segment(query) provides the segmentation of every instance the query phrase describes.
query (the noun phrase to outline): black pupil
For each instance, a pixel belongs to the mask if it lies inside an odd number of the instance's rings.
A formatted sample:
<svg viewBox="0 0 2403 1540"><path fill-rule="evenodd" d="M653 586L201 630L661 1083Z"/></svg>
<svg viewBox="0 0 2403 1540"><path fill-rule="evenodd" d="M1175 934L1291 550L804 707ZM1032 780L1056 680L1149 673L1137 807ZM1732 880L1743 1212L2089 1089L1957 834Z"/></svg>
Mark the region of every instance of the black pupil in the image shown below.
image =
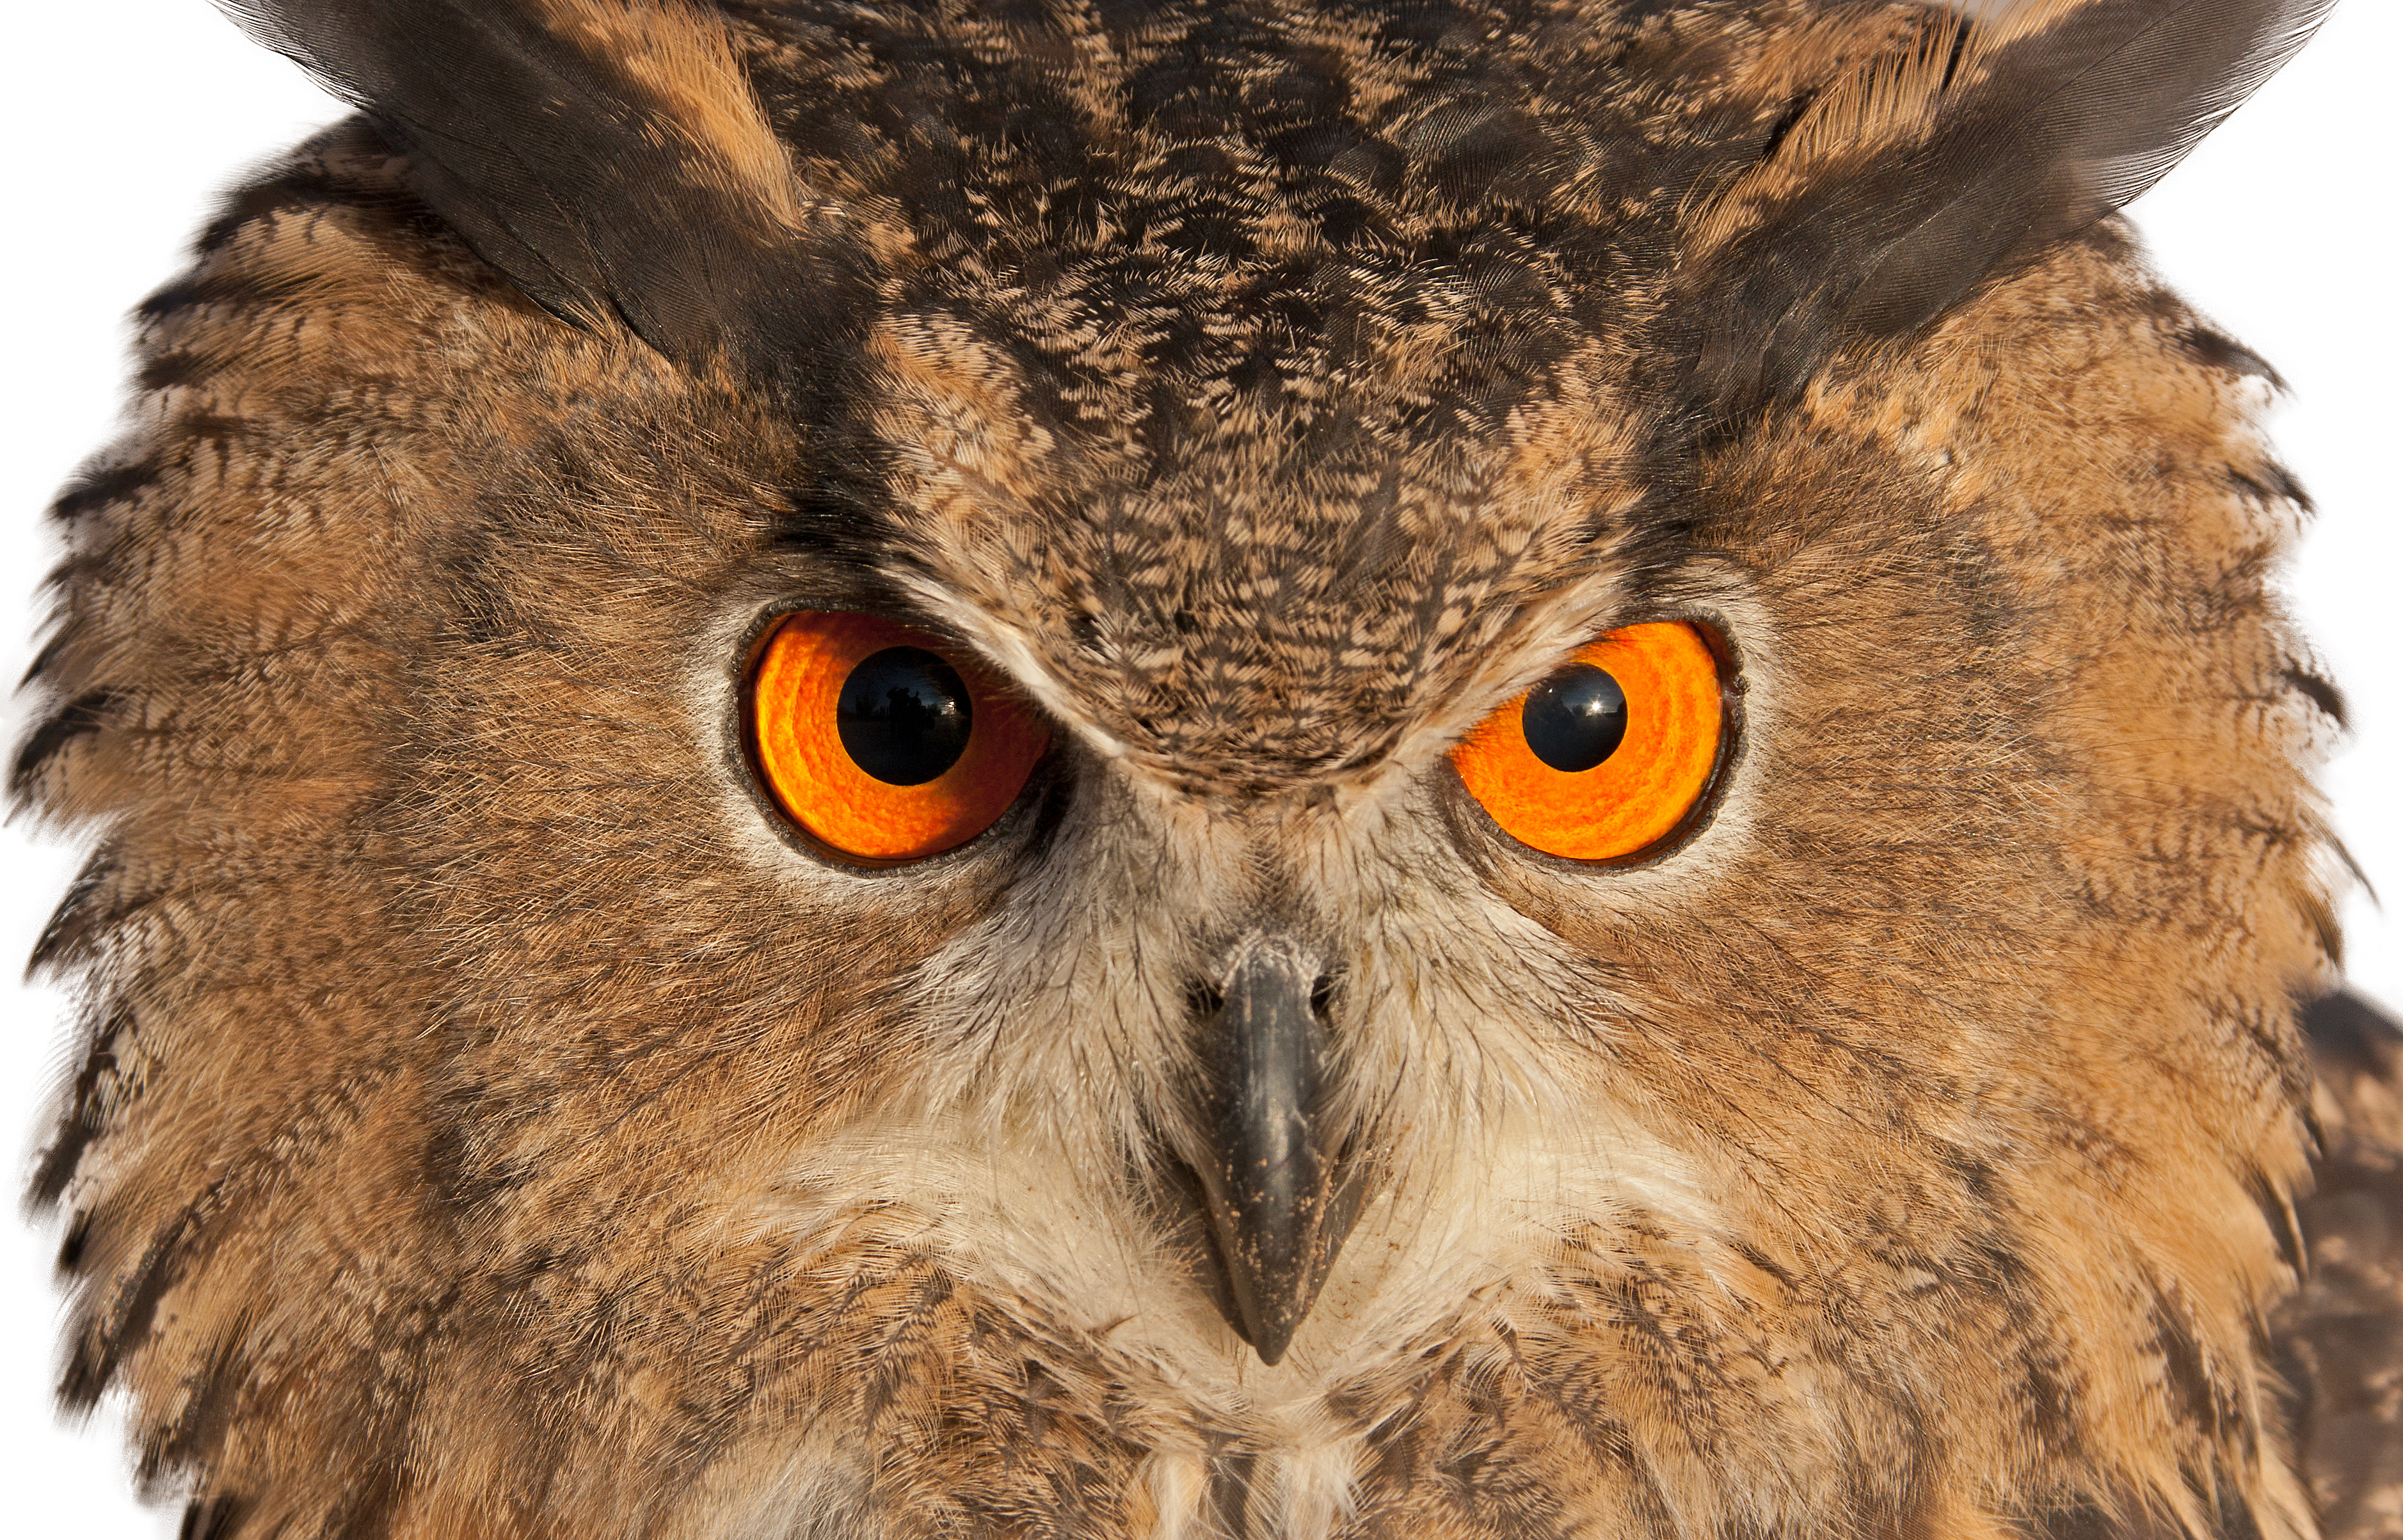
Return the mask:
<svg viewBox="0 0 2403 1540"><path fill-rule="evenodd" d="M918 785L935 780L957 763L970 738L973 716L971 698L959 673L937 655L918 647L896 646L874 653L856 665L843 682L836 705L836 726L845 750L861 770L877 780L895 785Z"/></svg>
<svg viewBox="0 0 2403 1540"><path fill-rule="evenodd" d="M1564 772L1582 772L1602 764L1619 747L1628 727L1627 700L1618 681L1607 672L1589 664L1576 664L1551 676L1530 691L1522 712L1523 733L1531 749L1546 765Z"/></svg>

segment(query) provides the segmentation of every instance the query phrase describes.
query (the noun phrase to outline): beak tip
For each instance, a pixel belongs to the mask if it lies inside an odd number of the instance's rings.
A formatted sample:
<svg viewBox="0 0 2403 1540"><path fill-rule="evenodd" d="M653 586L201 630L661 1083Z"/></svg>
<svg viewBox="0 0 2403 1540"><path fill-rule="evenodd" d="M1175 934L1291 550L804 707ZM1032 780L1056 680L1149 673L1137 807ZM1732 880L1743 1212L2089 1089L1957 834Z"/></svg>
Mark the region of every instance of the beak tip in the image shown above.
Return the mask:
<svg viewBox="0 0 2403 1540"><path fill-rule="evenodd" d="M1319 1298L1351 1222L1345 1188L1330 1184L1336 1190L1317 1196L1301 1215L1286 1211L1272 1217L1217 1202L1209 1205L1224 1315L1267 1367L1279 1363ZM1264 1253L1262 1242L1272 1238L1285 1242Z"/></svg>

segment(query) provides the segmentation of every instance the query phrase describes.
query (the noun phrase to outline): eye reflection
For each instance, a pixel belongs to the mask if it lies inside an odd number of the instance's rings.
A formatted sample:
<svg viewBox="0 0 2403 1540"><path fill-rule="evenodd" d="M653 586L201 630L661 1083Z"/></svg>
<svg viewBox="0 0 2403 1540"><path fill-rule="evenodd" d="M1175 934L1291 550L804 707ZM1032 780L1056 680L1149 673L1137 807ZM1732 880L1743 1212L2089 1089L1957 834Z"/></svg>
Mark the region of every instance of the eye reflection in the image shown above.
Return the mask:
<svg viewBox="0 0 2403 1540"><path fill-rule="evenodd" d="M1610 673L1590 664L1578 663L1561 671L1533 688L1522 710L1522 727L1527 744L1538 759L1554 770L1571 773L1586 771L1606 761L1620 747L1628 729L1627 699L1619 683Z"/></svg>
<svg viewBox="0 0 2403 1540"><path fill-rule="evenodd" d="M844 681L836 704L836 727L844 750L860 769L880 782L899 786L921 785L939 778L960 759L972 735L973 707L968 689L958 673L936 654L912 646L892 646L872 654L854 668Z"/></svg>

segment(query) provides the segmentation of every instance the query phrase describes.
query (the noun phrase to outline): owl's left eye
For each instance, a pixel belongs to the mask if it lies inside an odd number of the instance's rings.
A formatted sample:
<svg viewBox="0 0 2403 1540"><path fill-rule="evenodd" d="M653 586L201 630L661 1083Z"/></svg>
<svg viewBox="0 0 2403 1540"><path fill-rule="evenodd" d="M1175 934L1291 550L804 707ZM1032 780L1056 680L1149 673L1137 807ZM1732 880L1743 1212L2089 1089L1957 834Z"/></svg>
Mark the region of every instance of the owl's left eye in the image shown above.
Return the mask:
<svg viewBox="0 0 2403 1540"><path fill-rule="evenodd" d="M1452 754L1460 780L1499 826L1521 843L1549 854L1591 862L1640 855L1670 838L1702 803L1718 770L1727 718L1717 659L1699 630L1686 623L1661 622L1627 627L1591 642L1562 669L1487 718Z"/></svg>
<svg viewBox="0 0 2403 1540"><path fill-rule="evenodd" d="M917 859L954 848L982 833L1016 800L1049 741L1042 724L987 673L928 634L875 616L846 612L802 612L786 617L768 638L753 672L745 709L757 768L778 804L802 828L835 853L872 862Z"/></svg>

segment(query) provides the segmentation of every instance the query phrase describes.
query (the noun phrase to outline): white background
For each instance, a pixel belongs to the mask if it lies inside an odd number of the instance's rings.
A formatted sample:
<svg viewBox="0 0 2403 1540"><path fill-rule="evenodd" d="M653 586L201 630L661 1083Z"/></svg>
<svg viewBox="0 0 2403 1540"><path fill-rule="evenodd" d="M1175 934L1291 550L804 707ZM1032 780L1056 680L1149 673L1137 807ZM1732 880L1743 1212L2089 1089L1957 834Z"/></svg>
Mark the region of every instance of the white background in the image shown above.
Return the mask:
<svg viewBox="0 0 2403 1540"><path fill-rule="evenodd" d="M2343 832L2362 867L2403 907L2403 825L2388 794L2403 784L2403 655L2396 621L2403 558L2392 467L2403 395L2403 326L2396 303L2398 180L2390 156L2393 62L2403 55L2403 5L2345 0L2316 43L2135 210L2166 271L2209 313L2283 370L2293 391L2276 426L2285 458L2320 504L2319 520L2291 581L2297 604L2351 700L2356 737L2327 780ZM41 510L80 458L108 438L121 395L127 309L177 270L184 245L220 186L338 112L284 61L253 47L201 0L118 0L115 5L13 7L0 115L9 235L0 246L0 289L11 300L0 438L0 670L13 682L31 657L32 590L52 557ZM70 1532L91 1540L173 1533L174 1517L136 1506L111 1415L82 1430L61 1426L49 1403L59 1309L48 1275L56 1233L15 1223L0 1204L0 1529L23 1536ZM61 999L41 989L0 997L0 1174L28 1165L37 1116L64 1064ZM75 865L71 853L27 839L20 821L0 840L0 981L27 949ZM2356 895L2345 911L2355 982L2403 1005L2403 928ZM10 742L24 728L21 700L0 720Z"/></svg>

